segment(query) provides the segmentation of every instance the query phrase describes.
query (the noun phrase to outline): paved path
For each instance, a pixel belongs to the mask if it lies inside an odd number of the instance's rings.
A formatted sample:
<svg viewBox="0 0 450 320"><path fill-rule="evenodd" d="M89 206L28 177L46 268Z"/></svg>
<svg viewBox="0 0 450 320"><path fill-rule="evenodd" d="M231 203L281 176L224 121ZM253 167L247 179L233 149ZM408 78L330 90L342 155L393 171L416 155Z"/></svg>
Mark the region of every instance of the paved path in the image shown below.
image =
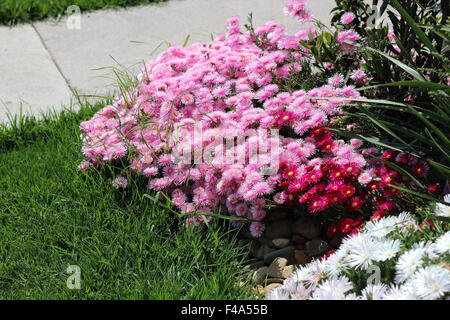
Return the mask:
<svg viewBox="0 0 450 320"><path fill-rule="evenodd" d="M100 69L105 67L123 65L133 71L145 61L167 47L166 43L182 44L189 34L191 43L197 41L208 41L212 34L223 33L226 19L235 15L241 16L241 21L246 21L247 14L252 12L256 26L270 20L276 20L286 25L288 31L293 32L304 27L293 19L284 16L282 10L288 0L170 0L166 3L131 8L124 10L106 10L82 15L80 19L80 29L72 29L68 27L73 18L66 18L59 22L49 20L12 28L0 27L0 122L5 121L7 109L13 114L18 112L21 102L25 112L37 114L50 108L58 109L68 105L73 92L92 95L105 95L113 92L115 81L110 69ZM310 0L309 3L315 17L325 22L329 20L329 13L334 4L334 0Z"/></svg>

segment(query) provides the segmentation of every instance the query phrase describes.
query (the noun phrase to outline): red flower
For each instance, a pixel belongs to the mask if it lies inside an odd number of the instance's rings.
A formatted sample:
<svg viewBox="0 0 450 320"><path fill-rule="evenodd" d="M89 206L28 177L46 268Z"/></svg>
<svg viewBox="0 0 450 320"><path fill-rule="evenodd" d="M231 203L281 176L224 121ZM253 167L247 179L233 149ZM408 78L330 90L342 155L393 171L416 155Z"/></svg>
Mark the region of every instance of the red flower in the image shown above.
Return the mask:
<svg viewBox="0 0 450 320"><path fill-rule="evenodd" d="M290 181L289 180L285 180L285 181L279 183L278 186L283 187L285 187L289 185L290 183Z"/></svg>
<svg viewBox="0 0 450 320"><path fill-rule="evenodd" d="M428 186L428 191L432 193L434 193L438 190L439 186L439 185L437 182L436 184L432 184Z"/></svg>
<svg viewBox="0 0 450 320"><path fill-rule="evenodd" d="M312 183L316 183L320 181L320 180L323 176L323 172L322 174L321 170L314 170L310 172L309 172L306 177L307 180Z"/></svg>
<svg viewBox="0 0 450 320"><path fill-rule="evenodd" d="M431 220L427 220L425 221L419 225L419 229L422 231L423 229L428 227L430 228L434 228L435 226L435 225Z"/></svg>
<svg viewBox="0 0 450 320"><path fill-rule="evenodd" d="M317 142L316 141L316 146L320 148L322 152L330 152L333 147L334 143L333 139L327 136L323 139Z"/></svg>
<svg viewBox="0 0 450 320"><path fill-rule="evenodd" d="M423 162L419 162L413 166L411 170L413 174L419 176L423 174L427 171L427 167L425 163Z"/></svg>
<svg viewBox="0 0 450 320"><path fill-rule="evenodd" d="M289 192L297 192L301 191L307 187L307 182L306 184L304 180L295 180L289 184L288 189Z"/></svg>
<svg viewBox="0 0 450 320"><path fill-rule="evenodd" d="M330 179L334 180L337 179L341 179L344 175L344 174L341 170L335 169L334 169L330 171Z"/></svg>
<svg viewBox="0 0 450 320"><path fill-rule="evenodd" d="M342 195L345 197L350 197L354 194L356 190L354 186L348 185L342 188Z"/></svg>
<svg viewBox="0 0 450 320"><path fill-rule="evenodd" d="M347 207L349 211L356 211L360 209L364 202L360 197L354 197L348 200Z"/></svg>
<svg viewBox="0 0 450 320"><path fill-rule="evenodd" d="M387 160L389 160L393 159L395 155L395 151L393 150L389 150L385 151L381 156L381 159L389 161Z"/></svg>
<svg viewBox="0 0 450 320"><path fill-rule="evenodd" d="M287 179L292 179L296 177L297 173L297 167L295 166L289 166L284 169L282 173L282 178Z"/></svg>
<svg viewBox="0 0 450 320"><path fill-rule="evenodd" d="M395 207L395 203L392 201L387 201L385 202L381 204L380 203L379 209L385 211L392 211Z"/></svg>
<svg viewBox="0 0 450 320"><path fill-rule="evenodd" d="M378 189L379 187L379 182L377 181L372 181L368 183L367 187L371 190L373 190L373 191Z"/></svg>
<svg viewBox="0 0 450 320"><path fill-rule="evenodd" d="M340 220L338 224L338 228L341 233L346 233L350 232L353 228L353 223L354 223L353 219L349 218L345 218L341 220Z"/></svg>
<svg viewBox="0 0 450 320"><path fill-rule="evenodd" d="M389 184L393 182L393 178L392 174L388 173L381 175L381 177L382 181L386 184Z"/></svg>
<svg viewBox="0 0 450 320"><path fill-rule="evenodd" d="M357 228L358 227L361 225L364 219L362 216L357 217L359 218L354 219L353 227Z"/></svg>
<svg viewBox="0 0 450 320"><path fill-rule="evenodd" d="M333 238L337 235L339 230L338 229L338 222L333 222L328 226L327 231L327 235L328 239L332 239Z"/></svg>
<svg viewBox="0 0 450 320"><path fill-rule="evenodd" d="M353 165L347 165L343 167L343 173L344 171L346 175L352 175L357 176L359 173L359 171L357 167Z"/></svg>
<svg viewBox="0 0 450 320"><path fill-rule="evenodd" d="M343 188L345 184L344 184L343 180L335 180L328 184L326 188L327 191L337 192L338 191L342 188Z"/></svg>
<svg viewBox="0 0 450 320"><path fill-rule="evenodd" d="M317 196L309 200L308 205L308 210L311 212L316 212L324 210L328 207L329 203L329 202L326 196Z"/></svg>
<svg viewBox="0 0 450 320"><path fill-rule="evenodd" d="M371 217L371 219L375 220L379 220L380 219L386 215L383 210L377 209L379 210L375 211Z"/></svg>

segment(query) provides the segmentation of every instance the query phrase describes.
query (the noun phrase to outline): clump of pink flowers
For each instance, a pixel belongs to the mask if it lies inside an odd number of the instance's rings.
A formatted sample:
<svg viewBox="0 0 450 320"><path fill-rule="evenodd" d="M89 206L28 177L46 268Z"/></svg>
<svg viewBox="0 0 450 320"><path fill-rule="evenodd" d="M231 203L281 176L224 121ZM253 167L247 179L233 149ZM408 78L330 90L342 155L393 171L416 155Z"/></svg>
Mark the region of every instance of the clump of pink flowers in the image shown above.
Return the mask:
<svg viewBox="0 0 450 320"><path fill-rule="evenodd" d="M311 54L298 43L316 33L312 28L301 30L294 35L286 34L284 26L272 21L247 33L241 30L238 18L234 17L227 22L227 33L210 42L196 43L186 47L174 46L147 64L138 77L139 85L116 97L114 103L97 112L90 120L82 123L84 160L79 167L84 170L112 163L129 163L113 183L115 187L127 187L128 181L123 177L142 176L148 178L148 189L166 192L180 212L186 215L186 225L199 225L210 218L207 213L218 212L236 217L232 222L236 227L246 222L242 218L250 220L250 231L257 238L265 231L266 203L271 200L279 204L305 203L310 212L318 212L337 204L345 204L349 210L358 210L365 201L364 186L369 186L376 175L372 161L367 161L361 148L362 141L355 139L349 142L335 138L327 128L334 119L341 116L341 107L352 99L363 99L353 86L345 86L343 75L337 74L329 79L328 83L308 91L290 91L283 87L283 80L293 72L301 72L301 62ZM303 0L291 0L285 8L286 14L306 21L311 18ZM346 53L355 49L348 41L357 41L360 37L354 30L340 32L338 40ZM217 137L235 136L232 146L217 142ZM280 163L269 175L265 170L273 163ZM279 137L272 136L269 130L279 130ZM258 146L259 152L255 155L251 153L253 146ZM226 161L229 157L243 161ZM187 156L189 161L181 161Z"/></svg>

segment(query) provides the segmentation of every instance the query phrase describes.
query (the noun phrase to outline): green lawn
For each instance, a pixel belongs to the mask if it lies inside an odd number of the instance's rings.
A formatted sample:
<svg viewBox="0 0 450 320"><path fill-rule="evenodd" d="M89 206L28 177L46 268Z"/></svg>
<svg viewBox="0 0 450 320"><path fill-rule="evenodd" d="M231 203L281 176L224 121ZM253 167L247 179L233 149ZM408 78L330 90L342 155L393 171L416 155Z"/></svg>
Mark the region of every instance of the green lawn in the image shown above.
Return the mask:
<svg viewBox="0 0 450 320"><path fill-rule="evenodd" d="M132 185L128 191L113 189L107 172L81 172L76 168L81 159L79 122L90 117L96 108L85 106L78 113L65 112L56 119L41 121L27 120L8 129L0 129L0 299L224 299L251 299L250 286L239 288L234 284L243 276L242 251L236 244L236 232L228 230L226 226L213 223L210 228L201 232L180 227L180 221L156 203L144 196L142 186ZM67 277L66 270L69 265L78 265L81 270L81 290L69 290L66 285Z"/></svg>
<svg viewBox="0 0 450 320"><path fill-rule="evenodd" d="M163 0L0 0L0 24L9 25L25 22L44 19L48 17L56 17L65 13L68 7L72 5L78 5L82 11L82 12L105 8L117 8L165 1Z"/></svg>

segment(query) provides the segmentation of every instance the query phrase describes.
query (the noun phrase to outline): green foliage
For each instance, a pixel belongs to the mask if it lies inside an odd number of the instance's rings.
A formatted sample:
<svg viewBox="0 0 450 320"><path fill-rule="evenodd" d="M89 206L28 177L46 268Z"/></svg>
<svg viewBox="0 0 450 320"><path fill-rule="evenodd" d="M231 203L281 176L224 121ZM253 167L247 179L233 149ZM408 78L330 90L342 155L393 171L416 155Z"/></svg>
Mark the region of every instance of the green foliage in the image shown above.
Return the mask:
<svg viewBox="0 0 450 320"><path fill-rule="evenodd" d="M77 167L81 159L79 122L88 119L103 105L91 106L86 105L78 112L65 111L58 117L48 117L41 121L31 118L22 118L19 125L0 128L0 298L5 299L247 299L251 298L250 285L239 289L235 284L243 275L243 252L237 245L236 232L220 221L209 222L209 227L201 232L180 226L181 221L167 211L170 204L160 199L157 206L151 199L136 190L142 187L138 179L132 182L127 189L114 189L108 176L94 170L87 172L80 171ZM69 275L65 272L69 265L78 265L81 269L81 290L70 290L65 286Z"/></svg>
<svg viewBox="0 0 450 320"><path fill-rule="evenodd" d="M338 7L333 10L335 15L333 19L334 25L342 28L338 21L341 14L347 11L354 11L361 20L358 31L364 40L359 47L356 59L365 61L362 66L372 79L371 85L360 89L363 94L372 99L386 99L375 103L368 103L352 109L349 114L360 123L370 122L377 128L376 132L359 134L362 138L380 147L403 151L425 158L436 175L435 178L445 181L450 176L449 137L450 123L449 119L450 91L447 81L449 76L450 54L449 50L450 28L447 23L450 11L448 1L433 0L429 1L407 0L402 1L392 0L382 0L381 13L386 12L392 28L390 35L394 41L388 39L388 26L379 25L375 27L368 24L371 14L366 14L367 6L358 1L344 0L337 1ZM349 28L354 26L343 26Z"/></svg>
<svg viewBox="0 0 450 320"><path fill-rule="evenodd" d="M132 6L143 4L154 3L160 2L165 0L0 0L0 24L10 25L44 19L50 17L58 17L65 14L68 7L74 5L79 6L82 12L99 9L116 8Z"/></svg>

